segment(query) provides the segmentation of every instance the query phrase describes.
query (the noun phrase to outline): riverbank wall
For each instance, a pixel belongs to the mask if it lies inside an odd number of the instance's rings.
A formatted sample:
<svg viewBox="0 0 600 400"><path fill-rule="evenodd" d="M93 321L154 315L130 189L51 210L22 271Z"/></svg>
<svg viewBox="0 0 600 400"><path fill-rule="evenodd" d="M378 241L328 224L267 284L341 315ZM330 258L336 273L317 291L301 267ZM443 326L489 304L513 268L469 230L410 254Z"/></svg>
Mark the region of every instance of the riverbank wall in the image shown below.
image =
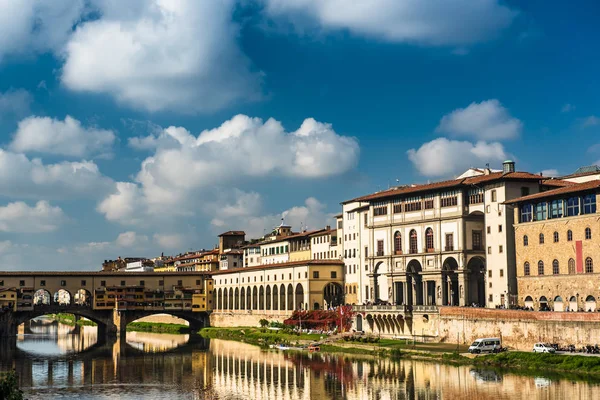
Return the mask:
<svg viewBox="0 0 600 400"><path fill-rule="evenodd" d="M225 328L240 327L256 327L260 326L260 320L265 319L271 322L273 321L283 323L283 321L291 316L291 313L285 312L277 312L277 311L266 313L262 313L254 311L250 313L247 311L233 311L231 312L212 312L210 315L210 326L213 327Z"/></svg>

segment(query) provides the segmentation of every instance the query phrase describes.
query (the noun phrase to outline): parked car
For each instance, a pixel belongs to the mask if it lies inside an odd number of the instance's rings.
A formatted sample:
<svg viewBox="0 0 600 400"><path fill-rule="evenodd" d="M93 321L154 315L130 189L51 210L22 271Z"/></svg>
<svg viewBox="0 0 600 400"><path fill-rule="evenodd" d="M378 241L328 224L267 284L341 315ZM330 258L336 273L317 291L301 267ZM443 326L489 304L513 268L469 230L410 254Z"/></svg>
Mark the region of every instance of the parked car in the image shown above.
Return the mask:
<svg viewBox="0 0 600 400"><path fill-rule="evenodd" d="M483 338L479 339L476 339L468 349L469 353L479 354L486 352L498 352L501 348L501 342L500 338Z"/></svg>
<svg viewBox="0 0 600 400"><path fill-rule="evenodd" d="M536 343L533 348L533 352L538 353L555 353L556 350L549 344L541 343Z"/></svg>

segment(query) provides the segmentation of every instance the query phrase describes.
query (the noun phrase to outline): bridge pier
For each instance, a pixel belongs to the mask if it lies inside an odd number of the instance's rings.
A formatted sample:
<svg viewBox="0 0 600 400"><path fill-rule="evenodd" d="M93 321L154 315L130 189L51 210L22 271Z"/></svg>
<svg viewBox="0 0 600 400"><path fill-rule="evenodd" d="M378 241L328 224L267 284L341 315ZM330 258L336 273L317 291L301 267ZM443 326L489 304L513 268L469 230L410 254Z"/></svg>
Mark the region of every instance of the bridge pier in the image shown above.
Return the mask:
<svg viewBox="0 0 600 400"><path fill-rule="evenodd" d="M5 337L17 337L17 332L18 324L12 311L7 311L9 312L4 312L0 313L0 338Z"/></svg>

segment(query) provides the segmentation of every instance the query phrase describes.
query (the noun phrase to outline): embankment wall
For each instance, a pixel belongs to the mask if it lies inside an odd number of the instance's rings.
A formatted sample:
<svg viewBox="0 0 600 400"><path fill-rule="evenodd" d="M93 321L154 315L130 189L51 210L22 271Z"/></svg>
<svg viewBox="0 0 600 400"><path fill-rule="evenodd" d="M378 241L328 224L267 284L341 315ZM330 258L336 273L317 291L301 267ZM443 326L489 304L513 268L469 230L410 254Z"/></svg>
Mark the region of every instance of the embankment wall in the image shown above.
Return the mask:
<svg viewBox="0 0 600 400"><path fill-rule="evenodd" d="M256 312L249 313L247 312L213 312L210 316L210 326L215 327L256 327L260 326L259 320L264 319L269 321L282 322L290 316L289 314L260 313Z"/></svg>

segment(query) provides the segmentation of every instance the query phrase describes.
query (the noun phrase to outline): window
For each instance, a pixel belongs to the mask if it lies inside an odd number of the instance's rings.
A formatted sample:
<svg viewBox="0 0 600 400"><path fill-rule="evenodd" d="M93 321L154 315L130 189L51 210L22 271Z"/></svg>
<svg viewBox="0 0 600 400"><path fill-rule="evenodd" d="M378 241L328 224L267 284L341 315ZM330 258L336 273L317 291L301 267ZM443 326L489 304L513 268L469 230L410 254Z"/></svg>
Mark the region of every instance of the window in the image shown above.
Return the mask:
<svg viewBox="0 0 600 400"><path fill-rule="evenodd" d="M378 240L377 243L377 256L383 256L384 254L384 241L382 240Z"/></svg>
<svg viewBox="0 0 600 400"><path fill-rule="evenodd" d="M337 277L337 272L335 271L331 271L331 277L332 279L336 279Z"/></svg>
<svg viewBox="0 0 600 400"><path fill-rule="evenodd" d="M368 215L366 212L364 215L364 226L366 227L368 224ZM340 228L339 226L338 228Z"/></svg>
<svg viewBox="0 0 600 400"><path fill-rule="evenodd" d="M434 207L434 195L426 195L428 196L424 196L424 209L433 209Z"/></svg>
<svg viewBox="0 0 600 400"><path fill-rule="evenodd" d="M531 204L525 204L521 206L520 221L521 222L530 222L532 221L533 213L533 205Z"/></svg>
<svg viewBox="0 0 600 400"><path fill-rule="evenodd" d="M430 228L428 228L427 227L425 237L426 235L426 251L430 252L434 250L434 245L433 230Z"/></svg>
<svg viewBox="0 0 600 400"><path fill-rule="evenodd" d="M343 227L343 221L341 220L339 220L337 225L338 229L342 229ZM365 213L365 226L366 224L366 219L367 215Z"/></svg>
<svg viewBox="0 0 600 400"><path fill-rule="evenodd" d="M394 235L394 250L395 254L401 254L402 252L402 240L401 233L398 231L396 231Z"/></svg>
<svg viewBox="0 0 600 400"><path fill-rule="evenodd" d="M19 286L23 287L24 285L25 287L25 281L24 280L20 280Z"/></svg>
<svg viewBox="0 0 600 400"><path fill-rule="evenodd" d="M527 262L525 262L524 267L524 274L525 276L529 276L530 274L530 264Z"/></svg>
<svg viewBox="0 0 600 400"><path fill-rule="evenodd" d="M393 213L396 214L401 213L402 211L402 204L399 202L393 204Z"/></svg>
<svg viewBox="0 0 600 400"><path fill-rule="evenodd" d="M0 280L0 286L4 286L4 280Z"/></svg>
<svg viewBox="0 0 600 400"><path fill-rule="evenodd" d="M365 261L368 257L368 248L366 245L364 249Z"/></svg>
<svg viewBox="0 0 600 400"><path fill-rule="evenodd" d="M482 248L481 231L473 231L472 234L472 240L473 250L481 250Z"/></svg>
<svg viewBox="0 0 600 400"><path fill-rule="evenodd" d="M418 252L417 245L417 234L415 230L414 229L410 231L409 237L410 247L409 245L409 250L411 254L415 254Z"/></svg>
<svg viewBox="0 0 600 400"><path fill-rule="evenodd" d="M388 209L387 204L383 203L375 203L374 206L374 216L380 216L387 215L387 211Z"/></svg>
<svg viewBox="0 0 600 400"><path fill-rule="evenodd" d="M126 284L126 282L125 281L121 281L121 286L125 286Z"/></svg>
<svg viewBox="0 0 600 400"><path fill-rule="evenodd" d="M453 245L454 244L453 239L453 234L451 233L445 235L445 251L452 251L454 250Z"/></svg>
<svg viewBox="0 0 600 400"><path fill-rule="evenodd" d="M582 214L587 214L596 213L596 198L595 194L589 194L583 197L583 210Z"/></svg>
<svg viewBox="0 0 600 400"><path fill-rule="evenodd" d="M544 202L536 204L535 209L536 213L535 216L535 220L537 221L546 220L547 214L547 202Z"/></svg>
<svg viewBox="0 0 600 400"><path fill-rule="evenodd" d="M66 287L66 281L65 280L61 280L61 281L60 285L64 287L65 285Z"/></svg>
<svg viewBox="0 0 600 400"><path fill-rule="evenodd" d="M409 198L405 199L405 212L416 211L417 211L421 210L422 202L420 197L412 197L414 198Z"/></svg>
<svg viewBox="0 0 600 400"><path fill-rule="evenodd" d="M354 249L352 251L354 259L356 256L356 249Z"/></svg>
<svg viewBox="0 0 600 400"><path fill-rule="evenodd" d="M164 281L163 280L159 280L159 284L157 285L161 286L164 286Z"/></svg>
<svg viewBox="0 0 600 400"><path fill-rule="evenodd" d="M100 284L101 287L105 287L106 285L106 281L102 280Z"/></svg>
<svg viewBox="0 0 600 400"><path fill-rule="evenodd" d="M498 232L501 233L503 228L502 229L502 225L499 225L498 228Z"/></svg>
<svg viewBox="0 0 600 400"><path fill-rule="evenodd" d="M556 230L553 234L553 241L554 243L558 243L559 241L559 234Z"/></svg>
<svg viewBox="0 0 600 400"><path fill-rule="evenodd" d="M539 244L544 244L544 235L545 234L541 233L539 235Z"/></svg>
<svg viewBox="0 0 600 400"><path fill-rule="evenodd" d="M563 216L563 200L553 200L551 203L551 208L550 217L551 219L560 218Z"/></svg>
<svg viewBox="0 0 600 400"><path fill-rule="evenodd" d="M572 258L570 258L568 262L568 273L570 274L574 274L576 273L575 266L575 260Z"/></svg>
<svg viewBox="0 0 600 400"><path fill-rule="evenodd" d="M458 192L456 191L452 191L450 192L446 192L441 194L441 203L441 207L457 206Z"/></svg>
<svg viewBox="0 0 600 400"><path fill-rule="evenodd" d="M491 246L488 246L487 251L488 254L492 254L492 250Z"/></svg>
<svg viewBox="0 0 600 400"><path fill-rule="evenodd" d="M492 270L488 270L488 278L492 278Z"/></svg>
<svg viewBox="0 0 600 400"><path fill-rule="evenodd" d="M317 271L313 271L313 277L314 279L318 279L319 277L319 272Z"/></svg>
<svg viewBox="0 0 600 400"><path fill-rule="evenodd" d="M491 200L492 202L496 202L497 200L497 195L496 190L492 190L491 193Z"/></svg>
<svg viewBox="0 0 600 400"><path fill-rule="evenodd" d="M86 286L86 280L81 280L81 286Z"/></svg>
<svg viewBox="0 0 600 400"><path fill-rule="evenodd" d="M528 187L521 187L521 197L529 195L530 191Z"/></svg>
<svg viewBox="0 0 600 400"><path fill-rule="evenodd" d="M145 286L145 281L144 280L140 280L140 286Z"/></svg>
<svg viewBox="0 0 600 400"><path fill-rule="evenodd" d="M484 193L482 189L478 188L474 189L469 190L469 204L480 204L484 202Z"/></svg>
<svg viewBox="0 0 600 400"><path fill-rule="evenodd" d="M585 272L588 273L593 273L593 262L591 257L587 257L585 261Z"/></svg>
<svg viewBox="0 0 600 400"><path fill-rule="evenodd" d="M552 264L553 268L553 273L554 275L558 275L560 273L559 268L559 264L558 260L554 259Z"/></svg>
<svg viewBox="0 0 600 400"><path fill-rule="evenodd" d="M585 239L588 240L592 238L591 228L587 227L585 230Z"/></svg>
<svg viewBox="0 0 600 400"><path fill-rule="evenodd" d="M567 200L567 216L574 216L579 215L579 197L572 197Z"/></svg>
<svg viewBox="0 0 600 400"><path fill-rule="evenodd" d="M569 230L567 232L567 241L571 241L573 240L572 236L572 232L573 231Z"/></svg>
<svg viewBox="0 0 600 400"><path fill-rule="evenodd" d="M503 253L503 246L501 245L499 245L499 253Z"/></svg>
<svg viewBox="0 0 600 400"><path fill-rule="evenodd" d="M544 265L543 261L540 260L538 263L538 275L544 275Z"/></svg>
<svg viewBox="0 0 600 400"><path fill-rule="evenodd" d="M45 280L41 280L40 282L40 286L46 286L46 282ZM3 286L3 282L1 285L0 283L0 286Z"/></svg>
<svg viewBox="0 0 600 400"><path fill-rule="evenodd" d="M501 269L499 270L500 276L501 277L503 277L504 276L503 269Z"/></svg>
<svg viewBox="0 0 600 400"><path fill-rule="evenodd" d="M523 246L526 246L524 247L528 246L528 237L529 236L525 235L523 237Z"/></svg>
<svg viewBox="0 0 600 400"><path fill-rule="evenodd" d="M487 226L487 234L491 234L491 226Z"/></svg>
<svg viewBox="0 0 600 400"><path fill-rule="evenodd" d="M177 286L182 286L182 280L178 280L177 282Z"/></svg>

